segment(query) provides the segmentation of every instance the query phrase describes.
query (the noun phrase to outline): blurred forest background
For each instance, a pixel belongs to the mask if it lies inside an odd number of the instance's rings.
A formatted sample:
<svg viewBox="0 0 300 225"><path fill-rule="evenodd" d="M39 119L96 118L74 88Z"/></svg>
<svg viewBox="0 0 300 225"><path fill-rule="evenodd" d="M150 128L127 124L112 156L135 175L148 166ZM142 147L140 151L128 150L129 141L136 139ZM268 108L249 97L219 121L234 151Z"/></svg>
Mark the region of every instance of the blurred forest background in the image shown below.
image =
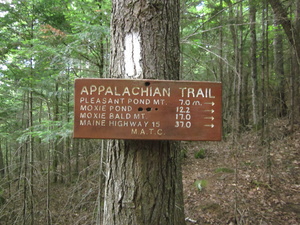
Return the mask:
<svg viewBox="0 0 300 225"><path fill-rule="evenodd" d="M110 16L111 4L109 0L20 0L0 0L0 200L0 224L100 224L102 213L106 141L102 140L94 140L72 139L73 125L73 105L74 79L87 77L102 78L109 77ZM263 160L264 176L270 178L272 151L270 144L274 139L272 128L275 123L285 130L279 129L283 136L293 136L299 129L300 91L299 87L300 45L300 0L204 0L181 0L181 80L210 81L219 81L223 83L223 143L238 146L250 132L256 136L255 145L259 146ZM187 156L187 152L193 143L183 143L183 156ZM234 216L242 216L236 207ZM271 182L268 178L265 184L271 188ZM295 184L299 191L299 178ZM242 224L242 219L233 221ZM300 167L297 160L294 167ZM231 157L238 157L234 152ZM186 219L192 224L193 219ZM235 174L239 171L236 165ZM256 221L252 224L260 224Z"/></svg>

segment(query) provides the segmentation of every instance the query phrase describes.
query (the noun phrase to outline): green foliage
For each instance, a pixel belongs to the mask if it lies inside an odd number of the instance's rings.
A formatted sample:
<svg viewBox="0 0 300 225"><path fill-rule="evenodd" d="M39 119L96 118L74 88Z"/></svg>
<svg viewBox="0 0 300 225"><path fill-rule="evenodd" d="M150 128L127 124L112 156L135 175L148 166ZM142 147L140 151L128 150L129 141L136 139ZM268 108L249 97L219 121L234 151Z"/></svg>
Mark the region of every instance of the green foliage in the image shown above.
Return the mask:
<svg viewBox="0 0 300 225"><path fill-rule="evenodd" d="M251 182L251 186L252 185L257 188L264 188L268 189L272 191L274 191L274 189L270 186L271 185L262 181L254 180L252 180Z"/></svg>
<svg viewBox="0 0 300 225"><path fill-rule="evenodd" d="M61 121L43 120L43 122L32 127L24 130L24 131L17 139L18 142L22 143L26 143L30 135L31 136L37 138L39 138L42 142L47 143L50 141L60 140L60 139L69 137L72 135L73 129L73 121L71 121L67 123L63 121Z"/></svg>
<svg viewBox="0 0 300 225"><path fill-rule="evenodd" d="M198 191L202 191L203 189L207 187L208 181L206 180L196 180L194 183L194 185L197 189Z"/></svg>
<svg viewBox="0 0 300 225"><path fill-rule="evenodd" d="M215 173L234 173L234 169L224 167L220 167L220 168L215 169Z"/></svg>
<svg viewBox="0 0 300 225"><path fill-rule="evenodd" d="M181 158L187 158L187 152L188 150L186 146L184 146L183 148L182 146L181 153Z"/></svg>
<svg viewBox="0 0 300 225"><path fill-rule="evenodd" d="M101 72L105 70L107 58L104 46L109 40L110 0L97 1L87 0L78 2L63 0L48 1L44 0L25 1L21 2L14 0L9 4L1 3L0 7L7 13L0 16L1 31L0 46L0 114L1 118L0 129L0 137L4 137L9 133L20 143L26 143L29 137L34 137L45 143L63 138L70 137L72 133L73 87L73 81L75 77L99 77L100 65L101 63ZM28 128L28 98L30 92L33 96L33 125Z"/></svg>
<svg viewBox="0 0 300 225"><path fill-rule="evenodd" d="M195 152L194 157L197 159L204 159L206 156L206 150L204 149L200 149L199 151Z"/></svg>

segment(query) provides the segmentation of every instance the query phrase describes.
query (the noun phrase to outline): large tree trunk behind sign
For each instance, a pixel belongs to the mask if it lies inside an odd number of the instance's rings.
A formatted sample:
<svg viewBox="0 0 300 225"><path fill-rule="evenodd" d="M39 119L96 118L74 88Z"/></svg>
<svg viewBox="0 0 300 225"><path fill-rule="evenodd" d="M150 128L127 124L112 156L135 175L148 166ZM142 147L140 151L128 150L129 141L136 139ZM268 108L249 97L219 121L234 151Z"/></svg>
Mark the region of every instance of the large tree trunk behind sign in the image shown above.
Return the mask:
<svg viewBox="0 0 300 225"><path fill-rule="evenodd" d="M179 142L165 141L128 141L116 140L110 142L107 165L104 216L103 224L136 224L140 225L147 224L180 225L184 223L182 183ZM162 79L175 80L179 79L179 0L143 0L139 1L129 0L113 0L113 7L111 23L111 65L110 69L111 77L118 78Z"/></svg>

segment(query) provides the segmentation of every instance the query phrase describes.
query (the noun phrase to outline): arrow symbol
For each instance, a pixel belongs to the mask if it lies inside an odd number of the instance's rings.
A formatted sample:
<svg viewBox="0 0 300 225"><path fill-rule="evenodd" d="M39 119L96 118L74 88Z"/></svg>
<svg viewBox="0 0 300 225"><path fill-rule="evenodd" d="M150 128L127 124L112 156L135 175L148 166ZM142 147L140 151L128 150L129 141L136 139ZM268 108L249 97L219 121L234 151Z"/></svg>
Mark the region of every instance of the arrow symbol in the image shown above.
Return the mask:
<svg viewBox="0 0 300 225"><path fill-rule="evenodd" d="M215 118L213 117L206 117L203 119L209 119L213 121Z"/></svg>
<svg viewBox="0 0 300 225"><path fill-rule="evenodd" d="M204 126L212 128L214 128L214 124L206 124L208 125L204 125Z"/></svg>
<svg viewBox="0 0 300 225"><path fill-rule="evenodd" d="M216 104L213 102L206 102L203 104L209 104L213 106Z"/></svg>
<svg viewBox="0 0 300 225"><path fill-rule="evenodd" d="M210 110L203 110L207 112L213 113L216 112L212 109Z"/></svg>

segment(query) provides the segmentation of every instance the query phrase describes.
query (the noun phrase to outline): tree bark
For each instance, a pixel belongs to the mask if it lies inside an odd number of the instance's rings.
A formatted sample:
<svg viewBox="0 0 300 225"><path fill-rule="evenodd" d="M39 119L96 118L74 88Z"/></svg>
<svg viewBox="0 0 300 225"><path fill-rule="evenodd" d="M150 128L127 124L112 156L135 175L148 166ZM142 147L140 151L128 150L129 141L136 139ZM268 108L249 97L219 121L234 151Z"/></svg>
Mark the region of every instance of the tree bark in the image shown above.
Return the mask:
<svg viewBox="0 0 300 225"><path fill-rule="evenodd" d="M274 69L275 73L278 78L279 81L278 94L279 107L278 114L279 117L285 117L287 114L287 107L285 95L285 86L286 80L284 70L284 61L283 40L283 36L281 28L275 20L274 24L276 28L275 32L274 43L273 41L274 47Z"/></svg>
<svg viewBox="0 0 300 225"><path fill-rule="evenodd" d="M241 74L240 75L239 66L239 45L238 32L234 22L238 18L234 19L235 17L236 12L234 12L233 7L231 0L225 0L226 4L228 4L229 8L229 18L231 18L232 22L230 26L230 30L232 38L232 40L234 55L235 70L234 77L232 81L233 86L232 91L232 95L235 96L232 103L233 105L233 116L234 114L232 121L232 128L238 135L240 128L240 98ZM238 22L235 23L238 24Z"/></svg>
<svg viewBox="0 0 300 225"><path fill-rule="evenodd" d="M59 147L58 140L54 140L54 144L53 159L53 164L52 162L54 178L54 183L57 183L58 181L58 173L59 155L58 157ZM55 86L55 92L53 110L53 119L55 123L59 121L59 99L58 95L59 87L58 81L56 81Z"/></svg>
<svg viewBox="0 0 300 225"><path fill-rule="evenodd" d="M296 109L296 103L297 105L296 97L298 93L298 88L299 84L296 78L295 74L298 74L300 67L300 24L299 20L300 5L299 0L296 3L295 22L292 22L289 18L287 10L283 6L280 0L268 0L268 1L272 8L274 12L275 16L277 20L282 26L285 33L295 53L295 56L291 56L294 58L292 64L291 79L291 107L290 105L291 111L290 121L291 127L291 131L293 131L294 123L296 118L298 118L299 113Z"/></svg>
<svg viewBox="0 0 300 225"><path fill-rule="evenodd" d="M4 159L1 146L1 141L2 141L0 138L0 181L2 177L3 179L5 175L5 170Z"/></svg>
<svg viewBox="0 0 300 225"><path fill-rule="evenodd" d="M257 68L257 48L256 27L256 2L252 1L250 1L250 26L251 46L251 68L252 88L252 99L253 119L253 124L256 126L258 123L258 88L257 73L258 75Z"/></svg>
<svg viewBox="0 0 300 225"><path fill-rule="evenodd" d="M296 22L296 26L292 23L288 16L287 10L285 9L280 1L281 0L268 0L268 1L271 6L278 21L282 26L289 41L296 53L297 57L298 65L300 64L300 43L299 39L300 35L300 30L297 29L298 27Z"/></svg>
<svg viewBox="0 0 300 225"><path fill-rule="evenodd" d="M295 111L296 111L296 115L295 116L298 120L299 122L300 107L300 99L299 95L300 87L300 80L299 76L296 76L295 85L296 101L296 105L297 107ZM300 35L300 0L296 0L295 21L295 27L298 32L297 41L300 47L300 39L299 41ZM296 62L298 66L295 69L296 74L299 74L300 68L300 61L299 57L300 53L298 55L297 62Z"/></svg>
<svg viewBox="0 0 300 225"><path fill-rule="evenodd" d="M259 116L260 116L259 122L261 130L260 137L260 141L262 145L266 144L268 140L267 136L268 134L268 130L266 125L268 108L268 90L269 84L268 86L269 78L269 64L268 60L269 56L269 36L268 31L269 23L267 19L269 14L267 1L263 2L263 3L262 20L261 22L262 26L262 33L261 37L262 41L261 60L261 80L260 99L260 104L258 105L260 108L259 112L260 112Z"/></svg>
<svg viewBox="0 0 300 225"><path fill-rule="evenodd" d="M184 223L183 197L179 143L167 141L150 141L116 140L110 142L108 154L103 224L137 224L141 225L146 224L180 225ZM179 78L179 0L149 0L145 1L123 0L113 0L113 7L111 23L111 64L110 69L111 77L118 78L138 78L175 80Z"/></svg>
<svg viewBox="0 0 300 225"><path fill-rule="evenodd" d="M171 143L167 141L112 141L108 159L109 166L107 174L104 215L104 224L137 224L141 225L146 224L179 225L184 224L182 196L181 172L179 166L180 149L176 143Z"/></svg>

